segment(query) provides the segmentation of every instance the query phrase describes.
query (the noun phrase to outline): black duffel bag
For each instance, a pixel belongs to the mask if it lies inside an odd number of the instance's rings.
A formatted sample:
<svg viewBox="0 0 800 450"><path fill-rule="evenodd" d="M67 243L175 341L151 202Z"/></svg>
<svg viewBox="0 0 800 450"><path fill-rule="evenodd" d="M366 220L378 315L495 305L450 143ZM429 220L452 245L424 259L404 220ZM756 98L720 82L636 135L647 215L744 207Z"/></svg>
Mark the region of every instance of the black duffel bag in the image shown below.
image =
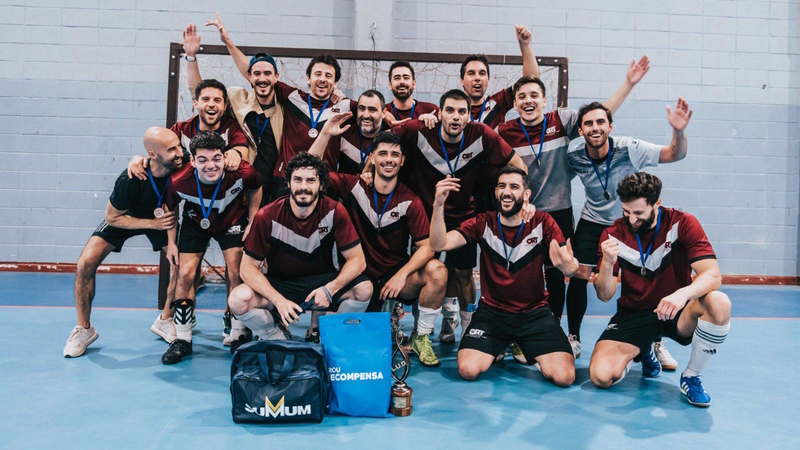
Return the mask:
<svg viewBox="0 0 800 450"><path fill-rule="evenodd" d="M320 344L275 340L277 341L256 341L244 344L234 353L231 369L232 414L234 422L271 423L304 422L321 422L327 409L329 386L323 348Z"/></svg>

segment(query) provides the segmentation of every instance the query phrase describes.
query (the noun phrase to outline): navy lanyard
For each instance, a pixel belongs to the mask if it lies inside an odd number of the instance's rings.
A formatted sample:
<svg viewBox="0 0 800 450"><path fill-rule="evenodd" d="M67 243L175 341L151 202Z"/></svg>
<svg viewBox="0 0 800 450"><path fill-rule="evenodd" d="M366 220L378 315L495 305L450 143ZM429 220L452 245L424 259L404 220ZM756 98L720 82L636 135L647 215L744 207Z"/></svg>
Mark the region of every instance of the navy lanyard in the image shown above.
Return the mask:
<svg viewBox="0 0 800 450"><path fill-rule="evenodd" d="M309 93L307 96L307 101L309 109L310 128L315 130L318 123L323 112L330 102L331 98L329 97L324 104L317 115L316 119L314 119L312 104L311 100L311 96Z"/></svg>
<svg viewBox="0 0 800 450"><path fill-rule="evenodd" d="M483 103L480 111L477 117L478 118L473 118L471 114L470 112L470 121L476 121L480 122L482 120L482 116L486 107L486 104L488 99L489 98L485 99Z"/></svg>
<svg viewBox="0 0 800 450"><path fill-rule="evenodd" d="M263 126L260 125L260 116L258 113L256 116L256 129L260 129L257 140L257 144L260 144L261 140L261 139L266 128L269 124L270 122L270 118L268 117L265 118L265 122Z"/></svg>
<svg viewBox="0 0 800 450"><path fill-rule="evenodd" d="M383 206L382 210L378 215L378 219L377 221L379 233L381 229L382 216L383 217L392 198L397 189L398 185L396 185L392 192L388 196L384 205ZM373 197L375 204L376 214L378 209L378 197L377 190L373 185Z"/></svg>
<svg viewBox="0 0 800 450"><path fill-rule="evenodd" d="M443 140L441 136L442 130L441 126L439 126L437 134L442 148L443 154L447 164L452 176L455 178L455 173L458 169L458 165L461 153L462 152L465 140L466 130L462 130L462 137L458 152L456 158L454 167L451 165L448 153Z"/></svg>
<svg viewBox="0 0 800 450"><path fill-rule="evenodd" d="M149 164L147 170L148 177L155 192L158 198L156 208L161 207L163 197L170 182L171 178L168 178L163 192L160 193L157 187L151 172Z"/></svg>
<svg viewBox="0 0 800 450"><path fill-rule="evenodd" d="M498 211L497 216L497 220L499 231L499 236L503 244L504 256L507 263L507 270L510 269L510 260L511 254L507 251L507 247L505 241L502 224L500 220L500 214ZM517 247L516 246L519 239L525 223L523 220L519 227L518 231L516 236L512 247ZM513 248L512 248L511 253L513 253Z"/></svg>
<svg viewBox="0 0 800 450"><path fill-rule="evenodd" d="M518 119L523 132L536 158L537 167L540 166L540 158L542 153L545 134L547 126L547 120L546 115L543 115L543 119L542 128L540 139L539 149L538 153L534 150L533 145L525 126L522 122L521 118Z"/></svg>
<svg viewBox="0 0 800 450"><path fill-rule="evenodd" d="M604 192L604 196L606 200L610 200L610 194L607 188L609 183L610 167L613 156L615 151L615 147L613 146L613 142L610 137L608 140L609 147L609 151L607 155L606 161L605 184L604 184L596 165L592 159L586 147L584 147L584 151L588 159L594 170Z"/></svg>
<svg viewBox="0 0 800 450"><path fill-rule="evenodd" d="M199 178L197 174L197 170L194 171L197 185L198 195L202 213L204 219L208 219L213 208L214 203L216 199L217 194L221 185L222 177L223 179L224 174L220 176L211 199L208 209L205 208L204 202L201 189L201 184Z"/></svg>
<svg viewBox="0 0 800 450"><path fill-rule="evenodd" d="M638 249L642 266L641 271L643 277L646 273L645 263L651 254L653 246L660 228L662 220L663 213L659 207L657 222L655 230L646 251L643 251L642 246L641 240L638 232L636 233L636 237Z"/></svg>
<svg viewBox="0 0 800 450"><path fill-rule="evenodd" d="M359 146L361 162L363 163L368 155L369 155L371 151L372 141L370 141L370 144L367 149L364 153L363 146L363 136L360 127L356 124L359 136ZM376 204L376 209L377 207L377 202Z"/></svg>
<svg viewBox="0 0 800 450"><path fill-rule="evenodd" d="M417 102L413 100L412 105L412 107L410 113L409 118L413 119L414 117L414 113ZM399 113L394 103L395 102L392 102L392 106L394 110L395 114L395 119L400 121L399 117Z"/></svg>

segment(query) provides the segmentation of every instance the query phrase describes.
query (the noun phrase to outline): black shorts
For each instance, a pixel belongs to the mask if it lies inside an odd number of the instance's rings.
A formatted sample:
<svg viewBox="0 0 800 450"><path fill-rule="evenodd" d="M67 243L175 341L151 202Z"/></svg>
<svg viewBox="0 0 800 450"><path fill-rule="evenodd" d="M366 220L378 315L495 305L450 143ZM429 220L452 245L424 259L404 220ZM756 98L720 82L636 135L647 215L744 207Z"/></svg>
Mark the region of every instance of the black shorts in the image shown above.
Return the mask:
<svg viewBox="0 0 800 450"><path fill-rule="evenodd" d="M583 219L579 219L572 244L574 255L578 260L580 264L593 267L597 265L600 240L603 232L608 226L593 222Z"/></svg>
<svg viewBox="0 0 800 450"><path fill-rule="evenodd" d="M92 235L103 239L114 247L113 252L120 252L126 240L134 236L145 235L151 243L154 251L159 251L166 247L168 242L167 231L163 230L135 229L124 229L111 226L104 219Z"/></svg>
<svg viewBox="0 0 800 450"><path fill-rule="evenodd" d="M303 303L312 291L334 280L339 275L338 271L324 274L289 278L283 278L267 275L266 276L271 286L283 296L294 303L299 304ZM361 274L332 296L332 301L327 310L330 311L337 311L342 300L342 296L357 285L370 279L365 275Z"/></svg>
<svg viewBox="0 0 800 450"><path fill-rule="evenodd" d="M523 313L512 313L499 310L482 303L473 314L471 322L461 339L459 349L474 349L493 356L503 353L512 341L518 344L530 365L534 364L536 356L557 352L564 352L572 355L572 348L566 335L548 305Z"/></svg>
<svg viewBox="0 0 800 450"><path fill-rule="evenodd" d="M672 320L666 321L659 320L656 313L649 309L640 311L626 310L619 310L610 320L609 324L597 341L608 340L627 343L635 346L645 352L655 340L662 337L668 337L683 346L691 344L692 336L683 337L679 336L677 326L679 318L685 307L676 314Z"/></svg>
<svg viewBox="0 0 800 450"><path fill-rule="evenodd" d="M381 276L377 278L370 279L373 286L373 294L367 309L367 312L378 312L382 311L384 302L380 300L380 293L385 285L407 262L405 262L395 266ZM412 305L418 298L407 299L399 298L390 299L393 300L398 301L406 305Z"/></svg>
<svg viewBox="0 0 800 450"><path fill-rule="evenodd" d="M573 239L574 221L572 206L566 209L548 212L556 222L565 239ZM550 260L549 251L544 251L544 262L545 268L551 268L553 266Z"/></svg>
<svg viewBox="0 0 800 450"><path fill-rule="evenodd" d="M212 237L217 242L222 250L226 250L230 248L243 247L243 236L248 223L248 217L244 214L236 223L225 231L221 232L215 234L203 229L193 220L184 216L181 227L178 239L178 248L180 253L204 253Z"/></svg>
<svg viewBox="0 0 800 450"><path fill-rule="evenodd" d="M467 244L454 250L445 251L445 258L443 262L448 269L465 270L470 270L475 268L477 264L477 242L471 243L468 242ZM446 223L446 228L448 232L458 228L461 224L458 222Z"/></svg>

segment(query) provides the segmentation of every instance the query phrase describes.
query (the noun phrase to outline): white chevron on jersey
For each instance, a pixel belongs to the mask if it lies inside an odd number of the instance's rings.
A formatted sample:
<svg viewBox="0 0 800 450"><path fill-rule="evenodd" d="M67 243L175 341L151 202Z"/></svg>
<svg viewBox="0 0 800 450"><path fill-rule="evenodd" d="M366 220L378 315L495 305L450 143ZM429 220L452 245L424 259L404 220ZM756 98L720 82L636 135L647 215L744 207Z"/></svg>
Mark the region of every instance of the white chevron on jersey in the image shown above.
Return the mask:
<svg viewBox="0 0 800 450"><path fill-rule="evenodd" d="M505 251L501 238L495 235L492 229L486 224L482 238L490 248L502 256L505 256L505 252L510 252L509 262L512 264L523 258L536 247L543 244L543 228L541 222L528 235L521 237L516 247L512 247L509 243L505 243Z"/></svg>
<svg viewBox="0 0 800 450"><path fill-rule="evenodd" d="M531 145L526 143L524 146L515 147L514 150L523 160L527 164L528 164L535 159L535 155L534 150L538 155L539 149L539 143L533 144L533 148L532 150ZM548 141L546 140L542 148L542 154L559 149L560 148L568 146L571 141L565 136Z"/></svg>
<svg viewBox="0 0 800 450"><path fill-rule="evenodd" d="M376 230L378 227L378 214L374 209L370 199L370 195L367 194L360 183L356 184L351 193L355 198L359 206L369 219L372 225ZM412 202L410 199L397 204L395 207L386 211L381 220L381 227L386 227L398 221L405 216L408 209ZM396 212L397 214L392 214Z"/></svg>
<svg viewBox="0 0 800 450"><path fill-rule="evenodd" d="M443 156L441 148L434 149L420 131L417 140L417 145L422 154L435 169L444 175L450 175L451 173L447 163ZM473 159L474 159L484 151L483 144L483 139L480 137L467 147L463 148L459 157L460 161L452 160L450 162L454 169L457 167L456 172L462 168Z"/></svg>
<svg viewBox="0 0 800 450"><path fill-rule="evenodd" d="M186 151L190 151L190 146L191 138L184 134L182 132L180 137L181 145ZM224 132L220 133L218 132L223 139L227 148L229 144L229 140L228 138L230 129L226 129Z"/></svg>
<svg viewBox="0 0 800 450"><path fill-rule="evenodd" d="M666 256L670 254L673 245L679 237L678 233L678 229L680 222L676 222L667 233L665 242L655 249L646 261L645 268L653 273L658 270ZM609 235L619 241L620 253L619 257L633 265L640 268L642 267L640 254L638 248L629 247L616 237ZM642 245L648 245L644 241ZM667 243L671 244L668 247Z"/></svg>
<svg viewBox="0 0 800 450"><path fill-rule="evenodd" d="M331 104L319 117L319 124L323 123L335 115L350 111L350 99L344 99L335 104ZM308 102L302 99L298 90L294 90L289 94L288 99L293 105L307 117L311 118L309 114ZM319 109L312 108L314 116L313 119L316 119L319 113Z"/></svg>
<svg viewBox="0 0 800 450"><path fill-rule="evenodd" d="M225 193L225 197L216 199L213 205L213 209L217 209L220 213L224 212L226 208L234 202L243 189L243 180L238 178L234 183ZM198 197L189 195L182 192L178 192L179 196L189 202L195 204L200 205L200 201ZM204 198L203 203L207 208L210 203L210 198Z"/></svg>
<svg viewBox="0 0 800 450"><path fill-rule="evenodd" d="M319 223L317 232L312 234L308 237L304 237L297 234L292 230L274 220L272 222L271 237L292 247L305 253L310 254L320 247L322 239L333 230L333 222L335 210L331 210Z"/></svg>
<svg viewBox="0 0 800 450"><path fill-rule="evenodd" d="M352 144L343 137L341 137L340 151L357 164L361 164L361 150Z"/></svg>
<svg viewBox="0 0 800 450"><path fill-rule="evenodd" d="M494 108L497 104L497 103L494 99L490 98L488 98L486 102L486 105L482 115L481 116L478 120L479 122L483 122L489 114Z"/></svg>

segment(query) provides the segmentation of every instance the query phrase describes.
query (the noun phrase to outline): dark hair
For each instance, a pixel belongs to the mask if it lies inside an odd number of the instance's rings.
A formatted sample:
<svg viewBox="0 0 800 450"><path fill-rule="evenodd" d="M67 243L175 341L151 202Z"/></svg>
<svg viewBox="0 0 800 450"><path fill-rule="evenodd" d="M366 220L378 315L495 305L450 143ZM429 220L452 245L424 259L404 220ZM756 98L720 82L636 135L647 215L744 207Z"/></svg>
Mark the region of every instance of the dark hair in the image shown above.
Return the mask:
<svg viewBox="0 0 800 450"><path fill-rule="evenodd" d="M227 90L224 84L215 79L203 79L195 88L195 99L199 99L203 90L207 88L214 88L220 90L222 94L226 108L228 104L228 99Z"/></svg>
<svg viewBox="0 0 800 450"><path fill-rule="evenodd" d="M528 178L528 174L524 170L517 166L507 165L500 170L498 176L498 183L500 176L507 174L517 174L521 176L523 180L523 185L526 190L529 186Z"/></svg>
<svg viewBox="0 0 800 450"><path fill-rule="evenodd" d="M364 92L359 96L359 101L362 96L371 97L369 98L377 97L380 101L382 109L385 105L385 98L382 93L376 90L372 89L371 89Z"/></svg>
<svg viewBox="0 0 800 450"><path fill-rule="evenodd" d="M542 97L546 96L546 89L544 84L540 78L530 75L526 76L523 76L516 81L513 86L513 94L515 98L518 91L522 87L527 84L534 83L538 85L541 89Z"/></svg>
<svg viewBox="0 0 800 450"><path fill-rule="evenodd" d="M379 144L384 143L391 145L397 145L401 147L401 151L405 156L405 150L402 144L402 140L399 135L391 131L380 131L375 137L372 141L372 147L373 151L377 148Z"/></svg>
<svg viewBox="0 0 800 450"><path fill-rule="evenodd" d="M634 201L643 197L648 205L654 205L661 196L662 182L657 176L644 172L637 172L628 175L619 182L617 189L617 194L622 202L627 202Z"/></svg>
<svg viewBox="0 0 800 450"><path fill-rule="evenodd" d="M341 77L341 71L340 66L336 58L331 55L327 54L322 54L318 56L313 58L309 63L306 70L306 74L310 79L313 66L318 63L325 64L334 67L335 77L335 81L338 82Z"/></svg>
<svg viewBox="0 0 800 450"><path fill-rule="evenodd" d="M192 156L196 155L196 149L220 150L224 155L226 144L221 135L214 131L205 130L197 133L190 141L189 150Z"/></svg>
<svg viewBox="0 0 800 450"><path fill-rule="evenodd" d="M411 64L407 61L396 61L390 66L388 74L389 74L389 80L391 81L393 72L396 68L400 68L404 67L409 69L411 73L412 80L415 80L415 72Z"/></svg>
<svg viewBox="0 0 800 450"><path fill-rule="evenodd" d="M583 105L579 110L577 118L577 123L580 128L583 120L584 115L594 110L598 110L599 109L605 111L607 116L608 121L610 124L613 123L612 114L610 110L602 104L598 102L594 102L587 104Z"/></svg>
<svg viewBox="0 0 800 450"><path fill-rule="evenodd" d="M487 57L483 54L472 54L467 57L462 64L460 70L460 78L463 79L466 72L466 68L467 64L473 61L477 61L481 62L485 65L487 72L487 76L490 77L489 63Z"/></svg>
<svg viewBox="0 0 800 450"><path fill-rule="evenodd" d="M291 158L285 170L286 182L291 184L291 179L294 171L298 169L309 167L316 170L320 185L320 194L322 195L326 193L329 186L329 170L326 163L321 159L305 151L301 151Z"/></svg>
<svg viewBox="0 0 800 450"><path fill-rule="evenodd" d="M440 99L440 109L443 109L445 101L448 99L461 100L465 100L467 103L467 107L469 108L471 107L471 103L470 99L464 91L457 89L452 89L443 94Z"/></svg>

